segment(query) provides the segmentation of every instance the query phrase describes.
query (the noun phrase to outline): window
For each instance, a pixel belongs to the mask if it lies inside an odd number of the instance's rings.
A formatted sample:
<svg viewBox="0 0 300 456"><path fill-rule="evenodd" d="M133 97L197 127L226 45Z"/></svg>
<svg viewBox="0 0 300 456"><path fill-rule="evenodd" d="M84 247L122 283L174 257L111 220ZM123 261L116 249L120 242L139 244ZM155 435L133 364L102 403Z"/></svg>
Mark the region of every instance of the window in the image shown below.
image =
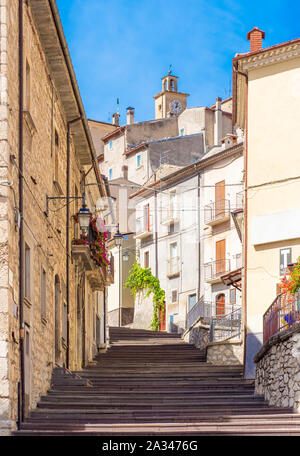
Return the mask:
<svg viewBox="0 0 300 456"><path fill-rule="evenodd" d="M31 296L31 252L29 247L25 242L25 297L30 300Z"/></svg>
<svg viewBox="0 0 300 456"><path fill-rule="evenodd" d="M141 156L139 153L137 156L137 168L140 168L141 166Z"/></svg>
<svg viewBox="0 0 300 456"><path fill-rule="evenodd" d="M30 109L30 98L31 86L31 82L30 67L28 62L26 58L25 82L25 85L24 110L29 111Z"/></svg>
<svg viewBox="0 0 300 456"><path fill-rule="evenodd" d="M170 192L170 200L169 215L171 219L175 218L175 213L177 199L176 201L176 192Z"/></svg>
<svg viewBox="0 0 300 456"><path fill-rule="evenodd" d="M58 182L59 166L59 138L57 130L55 130L54 139L54 144L55 148L54 153L54 161L55 159L54 168L54 181L57 182Z"/></svg>
<svg viewBox="0 0 300 456"><path fill-rule="evenodd" d="M176 303L178 299L178 293L177 288L176 290L172 290L171 295L171 301L172 303Z"/></svg>
<svg viewBox="0 0 300 456"><path fill-rule="evenodd" d="M112 144L113 144L111 139L109 142L109 150L112 150Z"/></svg>
<svg viewBox="0 0 300 456"><path fill-rule="evenodd" d="M109 174L108 177L110 181L112 178L112 168L110 168L109 170Z"/></svg>
<svg viewBox="0 0 300 456"><path fill-rule="evenodd" d="M67 343L67 321L68 317L67 312L67 306L66 302L64 302L63 307L63 313L62 318L63 316L62 327L62 337L65 343Z"/></svg>
<svg viewBox="0 0 300 456"><path fill-rule="evenodd" d="M171 258L176 258L177 256L177 243L174 243L170 244L170 258L173 259Z"/></svg>
<svg viewBox="0 0 300 456"><path fill-rule="evenodd" d="M184 132L185 132L184 128L181 128L180 131L180 136L184 136Z"/></svg>
<svg viewBox="0 0 300 456"><path fill-rule="evenodd" d="M149 259L150 258L149 251L146 251L144 254L144 268L149 268L150 264Z"/></svg>
<svg viewBox="0 0 300 456"><path fill-rule="evenodd" d="M41 277L41 315L42 319L46 319L46 283L47 285L46 276L46 272L42 266Z"/></svg>
<svg viewBox="0 0 300 456"><path fill-rule="evenodd" d="M188 311L189 311L195 306L196 302L196 294L192 294L188 296Z"/></svg>
<svg viewBox="0 0 300 456"><path fill-rule="evenodd" d="M232 304L236 303L236 289L234 288L232 289L230 289L230 303Z"/></svg>

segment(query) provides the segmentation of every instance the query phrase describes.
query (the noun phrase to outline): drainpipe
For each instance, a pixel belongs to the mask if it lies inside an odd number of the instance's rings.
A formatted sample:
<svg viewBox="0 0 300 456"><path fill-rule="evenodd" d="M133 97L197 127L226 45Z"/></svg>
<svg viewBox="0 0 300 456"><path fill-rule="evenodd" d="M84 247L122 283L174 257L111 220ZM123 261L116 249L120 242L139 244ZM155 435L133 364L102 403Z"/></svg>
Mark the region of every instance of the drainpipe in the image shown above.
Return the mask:
<svg viewBox="0 0 300 456"><path fill-rule="evenodd" d="M245 152L244 158L245 178L245 198L244 221L244 237L242 239L244 246L244 265L243 272L244 270L243 293L243 303L244 325L244 355L243 372L243 376L245 376L246 360L246 347L247 325L247 254L248 232L247 221L248 201L247 194L248 178L247 174L248 166L247 167L248 159L248 75L238 70L238 62L233 63L233 69L234 73L239 74L245 78L246 84L245 111L245 144L244 148Z"/></svg>
<svg viewBox="0 0 300 456"><path fill-rule="evenodd" d="M70 157L71 125L78 121L82 119L79 117L67 123L67 159L66 182L66 195L67 199L66 208L66 290L67 312L67 341L66 362L66 366L69 370L70 350L70 314L69 316L70 308L70 273L69 269L70 261Z"/></svg>
<svg viewBox="0 0 300 456"><path fill-rule="evenodd" d="M20 216L19 237L19 305L20 309L19 316L20 340L20 381L17 389L20 391L18 405L18 428L19 430L25 417L25 374L24 351L24 334L25 336L24 325L23 305L24 297L24 251L23 249L24 235L23 216L24 218L23 207L23 87L24 83L23 78L23 0L19 0L19 164L19 212Z"/></svg>

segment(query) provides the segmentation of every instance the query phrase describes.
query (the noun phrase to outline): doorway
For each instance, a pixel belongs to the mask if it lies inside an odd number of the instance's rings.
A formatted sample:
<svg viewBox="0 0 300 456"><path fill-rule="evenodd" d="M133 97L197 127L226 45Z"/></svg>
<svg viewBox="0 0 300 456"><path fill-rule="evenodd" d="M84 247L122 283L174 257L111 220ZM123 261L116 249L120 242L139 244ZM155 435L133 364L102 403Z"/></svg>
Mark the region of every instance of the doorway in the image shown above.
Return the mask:
<svg viewBox="0 0 300 456"><path fill-rule="evenodd" d="M60 347L60 316L60 283L59 276L55 274L55 363L59 365L60 359L61 350Z"/></svg>
<svg viewBox="0 0 300 456"><path fill-rule="evenodd" d="M225 311L225 295L223 292L216 297L216 315L220 317L224 316L226 312Z"/></svg>

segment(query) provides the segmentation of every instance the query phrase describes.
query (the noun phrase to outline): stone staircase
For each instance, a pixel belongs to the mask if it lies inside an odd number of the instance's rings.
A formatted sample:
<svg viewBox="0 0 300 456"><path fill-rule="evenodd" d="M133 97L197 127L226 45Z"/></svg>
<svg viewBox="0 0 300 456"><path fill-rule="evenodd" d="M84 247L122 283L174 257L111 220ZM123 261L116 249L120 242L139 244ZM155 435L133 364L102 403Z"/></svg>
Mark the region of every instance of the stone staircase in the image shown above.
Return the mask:
<svg viewBox="0 0 300 456"><path fill-rule="evenodd" d="M281 409L269 407L262 397L254 396L254 382L243 379L241 368L236 366L216 366L205 364L205 353L182 341L180 335L125 328L110 328L110 347L106 353L98 355L92 364L79 373L56 368L53 372L51 388L47 396L43 397L15 435L101 435L105 436L122 435L158 435L167 436L202 435L206 436L227 435L300 435L300 415L293 414L291 409Z"/></svg>

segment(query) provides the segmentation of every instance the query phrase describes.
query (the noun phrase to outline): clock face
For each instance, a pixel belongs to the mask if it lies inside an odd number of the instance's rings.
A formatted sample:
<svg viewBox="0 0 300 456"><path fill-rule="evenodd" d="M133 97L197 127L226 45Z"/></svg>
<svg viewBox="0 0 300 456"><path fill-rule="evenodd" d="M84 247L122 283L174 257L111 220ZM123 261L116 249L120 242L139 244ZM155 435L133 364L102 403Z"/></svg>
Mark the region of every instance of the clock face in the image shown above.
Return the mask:
<svg viewBox="0 0 300 456"><path fill-rule="evenodd" d="M181 113L183 109L181 103L177 100L173 100L170 104L170 111L175 114L177 115Z"/></svg>

